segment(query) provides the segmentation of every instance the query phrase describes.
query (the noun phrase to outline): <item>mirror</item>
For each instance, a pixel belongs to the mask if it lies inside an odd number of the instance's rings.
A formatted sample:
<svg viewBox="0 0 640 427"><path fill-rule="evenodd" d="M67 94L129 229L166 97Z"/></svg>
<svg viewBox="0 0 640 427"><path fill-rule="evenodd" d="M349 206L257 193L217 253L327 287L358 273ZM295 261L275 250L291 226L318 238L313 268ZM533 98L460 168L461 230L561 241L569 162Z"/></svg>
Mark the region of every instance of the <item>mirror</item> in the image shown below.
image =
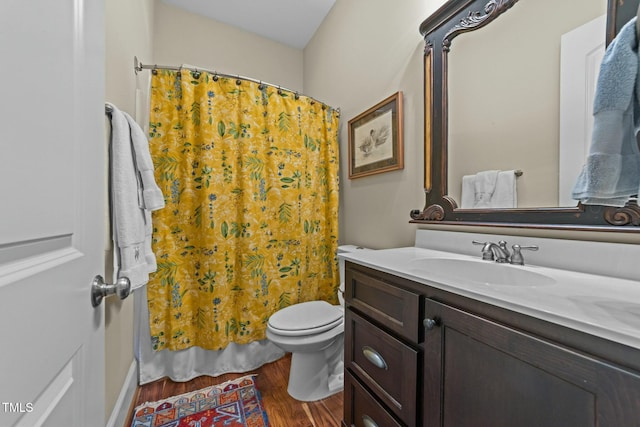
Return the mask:
<svg viewBox="0 0 640 427"><path fill-rule="evenodd" d="M559 69L567 69L562 51L571 53L580 50L574 46L577 31L579 41L586 39L584 30L595 34L586 50L596 72L602 57L605 35L608 43L623 25L636 14L639 1L569 0L562 2L551 0L450 0L420 26L420 30L425 38L424 74L425 78L425 209L411 212L412 222L444 223L578 229L595 227L635 232L640 222L640 212L634 199L622 208L578 204L570 198L570 192L588 152L590 137L561 137L561 98L570 111L580 110L586 125L563 127L573 130L588 127L593 93L582 89L581 97L567 96ZM516 188L517 202L496 207L480 203L470 203L462 188L469 194L469 181L462 180L490 170L503 170L508 182ZM599 56L592 53L594 43L601 45ZM582 70L585 79L594 71ZM568 76L575 76L576 72L571 70Z"/></svg>
<svg viewBox="0 0 640 427"><path fill-rule="evenodd" d="M578 202L559 203L559 177L569 161L577 160L578 170L569 180L575 182L586 157L581 153L565 160L564 165L559 161L561 102L561 58L568 48L574 53L581 46L571 46L562 36L596 20L594 44L583 49L588 52L581 62L598 68L605 46L606 4L601 0L546 0L517 2L505 15L477 31L462 34L453 40L448 57L448 193L462 208L466 207L461 195L463 175L471 175L484 170L519 170L524 173L517 178L517 208L575 206ZM581 78L574 69L571 77L575 80ZM590 71L595 74L596 69L585 69L582 74ZM579 113L588 110L573 107ZM570 199L571 188L565 190ZM577 44L588 38L583 36ZM591 50L596 57L591 60ZM584 105L584 98L578 101ZM505 33L513 36L502 37Z"/></svg>

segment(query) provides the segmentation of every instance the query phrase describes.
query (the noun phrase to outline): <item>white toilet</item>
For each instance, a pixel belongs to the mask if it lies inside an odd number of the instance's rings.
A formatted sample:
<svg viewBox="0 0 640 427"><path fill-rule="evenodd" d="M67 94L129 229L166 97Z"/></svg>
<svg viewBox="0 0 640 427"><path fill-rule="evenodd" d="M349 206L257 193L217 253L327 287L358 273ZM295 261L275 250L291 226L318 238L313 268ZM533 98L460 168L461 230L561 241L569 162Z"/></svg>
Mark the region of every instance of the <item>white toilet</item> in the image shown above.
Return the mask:
<svg viewBox="0 0 640 427"><path fill-rule="evenodd" d="M339 260L340 284L340 305L335 306L323 301L313 301L296 304L285 308L275 313L269 318L266 335L269 340L284 351L292 353L291 365L288 386L288 392L294 399L302 401L313 401L325 398L342 390L344 382L344 301L342 295L344 288L344 260ZM338 246L338 253L351 252L360 248L352 245Z"/></svg>

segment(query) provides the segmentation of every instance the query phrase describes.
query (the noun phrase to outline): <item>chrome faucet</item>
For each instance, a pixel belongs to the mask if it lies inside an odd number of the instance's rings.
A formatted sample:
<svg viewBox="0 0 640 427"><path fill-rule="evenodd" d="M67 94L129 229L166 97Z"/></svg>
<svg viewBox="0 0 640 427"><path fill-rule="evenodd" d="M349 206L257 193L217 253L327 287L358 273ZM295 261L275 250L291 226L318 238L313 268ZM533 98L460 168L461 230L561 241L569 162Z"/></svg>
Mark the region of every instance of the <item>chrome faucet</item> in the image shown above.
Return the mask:
<svg viewBox="0 0 640 427"><path fill-rule="evenodd" d="M506 245L507 245L506 241L502 240L497 243L489 242L480 242L475 240L471 243L478 245L482 245L482 260L494 260L499 263L504 263L509 262L511 255Z"/></svg>
<svg viewBox="0 0 640 427"><path fill-rule="evenodd" d="M512 245L513 251L513 255L507 247L507 242L501 239L497 244L492 242L480 242L475 240L471 242L476 245L482 245L482 260L494 260L498 263L507 263L519 265L524 265L524 258L521 252L522 249L538 251L538 246L533 245L529 246L523 246L516 244Z"/></svg>

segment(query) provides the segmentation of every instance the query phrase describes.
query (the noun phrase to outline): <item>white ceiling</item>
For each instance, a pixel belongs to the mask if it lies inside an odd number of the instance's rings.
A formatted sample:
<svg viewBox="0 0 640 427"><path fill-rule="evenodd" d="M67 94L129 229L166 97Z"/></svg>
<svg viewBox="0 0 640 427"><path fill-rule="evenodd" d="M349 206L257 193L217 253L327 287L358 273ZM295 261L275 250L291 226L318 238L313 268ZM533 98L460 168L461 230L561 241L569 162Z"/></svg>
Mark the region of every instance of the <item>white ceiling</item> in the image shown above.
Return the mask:
<svg viewBox="0 0 640 427"><path fill-rule="evenodd" d="M300 49L304 48L328 13L336 0L161 0L164 2L175 6L257 34L263 37Z"/></svg>

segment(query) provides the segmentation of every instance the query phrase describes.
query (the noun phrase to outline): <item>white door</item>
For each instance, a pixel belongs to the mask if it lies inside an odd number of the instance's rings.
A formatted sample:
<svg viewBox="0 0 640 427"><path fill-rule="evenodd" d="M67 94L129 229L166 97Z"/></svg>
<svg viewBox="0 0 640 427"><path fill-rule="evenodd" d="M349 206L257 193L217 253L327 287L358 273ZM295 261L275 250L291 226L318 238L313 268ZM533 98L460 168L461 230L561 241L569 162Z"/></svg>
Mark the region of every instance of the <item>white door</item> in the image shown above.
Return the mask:
<svg viewBox="0 0 640 427"><path fill-rule="evenodd" d="M559 206L575 206L578 201L571 199L571 192L586 160L589 153L593 124L593 103L599 70L605 50L606 16L604 15L563 35L561 40L560 115L559 183Z"/></svg>
<svg viewBox="0 0 640 427"><path fill-rule="evenodd" d="M105 206L104 37L104 0L1 0L0 5L0 426L101 426L105 425L104 402L104 308L91 308L90 285L94 275L103 273Z"/></svg>

